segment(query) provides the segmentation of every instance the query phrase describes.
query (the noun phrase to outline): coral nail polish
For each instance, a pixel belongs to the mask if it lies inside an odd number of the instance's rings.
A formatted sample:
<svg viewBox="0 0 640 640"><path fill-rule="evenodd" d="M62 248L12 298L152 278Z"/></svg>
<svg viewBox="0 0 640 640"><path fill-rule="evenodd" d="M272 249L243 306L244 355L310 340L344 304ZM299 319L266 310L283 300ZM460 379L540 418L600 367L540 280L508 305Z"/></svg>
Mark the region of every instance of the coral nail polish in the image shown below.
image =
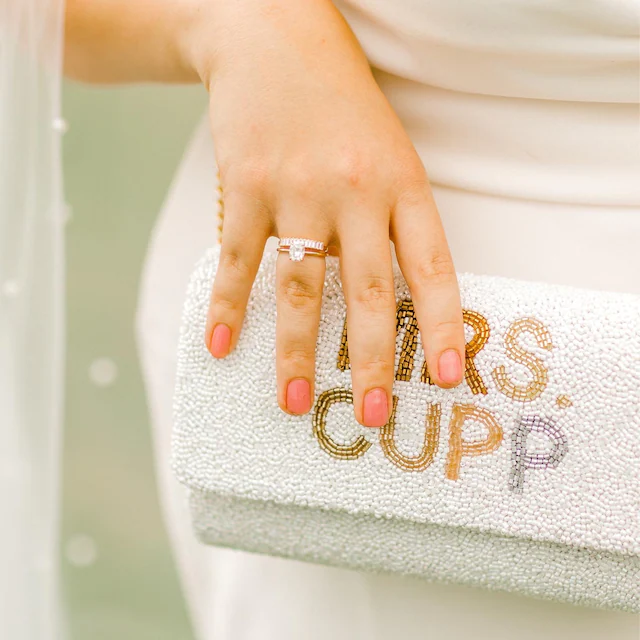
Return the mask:
<svg viewBox="0 0 640 640"><path fill-rule="evenodd" d="M211 340L210 351L213 356L217 358L224 358L229 353L231 338L231 330L226 324L217 324L214 329Z"/></svg>
<svg viewBox="0 0 640 640"><path fill-rule="evenodd" d="M310 385L308 381L302 378L290 380L287 386L286 395L286 407L291 413L298 414L305 414L311 409Z"/></svg>
<svg viewBox="0 0 640 640"><path fill-rule="evenodd" d="M369 427L379 427L383 426L387 423L389 416L388 400L386 391L381 388L376 388L371 390L365 394L363 416L364 424Z"/></svg>
<svg viewBox="0 0 640 640"><path fill-rule="evenodd" d="M447 384L455 384L461 381L462 375L462 366L460 357L457 351L451 349L442 353L438 362L438 370L440 379Z"/></svg>

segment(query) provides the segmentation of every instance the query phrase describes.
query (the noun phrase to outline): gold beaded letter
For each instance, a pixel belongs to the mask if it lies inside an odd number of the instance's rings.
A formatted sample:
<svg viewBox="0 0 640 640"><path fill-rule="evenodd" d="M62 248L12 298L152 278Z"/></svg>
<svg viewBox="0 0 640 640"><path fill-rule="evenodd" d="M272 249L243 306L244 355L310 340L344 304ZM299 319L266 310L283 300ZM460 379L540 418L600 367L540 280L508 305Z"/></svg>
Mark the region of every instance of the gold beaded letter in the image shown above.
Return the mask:
<svg viewBox="0 0 640 640"><path fill-rule="evenodd" d="M459 476L461 460L463 456L476 456L491 453L500 446L503 436L503 430L494 417L488 410L472 405L455 403L453 407L450 428L449 448L445 471L446 479L457 480ZM462 430L465 423L470 420L479 422L487 428L488 434L486 440L474 442L466 442L462 437Z"/></svg>
<svg viewBox="0 0 640 640"><path fill-rule="evenodd" d="M410 381L413 373L415 356L417 349L419 330L412 299L398 301L396 313L396 336L404 329L398 365L395 375L395 380L402 381ZM472 338L465 346L465 380L474 394L488 394L487 389L475 365L474 359L486 344L490 336L490 328L486 318L477 312L469 310L463 310L463 321L475 331ZM347 323L345 318L337 361L337 368L342 371L350 370L350 363L348 350ZM422 368L421 381L428 384L433 384L429 374L426 359Z"/></svg>
<svg viewBox="0 0 640 640"><path fill-rule="evenodd" d="M418 340L418 326L413 304L412 300L400 300L397 306L396 317L396 336L404 327L404 332L398 366L395 376L395 380L404 381L410 381L413 373L415 353L416 353Z"/></svg>
<svg viewBox="0 0 640 640"><path fill-rule="evenodd" d="M346 317L345 317L341 339L341 342L338 354L337 364L337 368L341 371L346 371L350 369L350 362L348 350L347 331L347 321Z"/></svg>
<svg viewBox="0 0 640 640"><path fill-rule="evenodd" d="M505 336L505 341L507 356L512 360L527 367L533 374L533 380L527 385L517 385L510 380L504 365L499 366L491 373L499 391L513 400L524 402L531 402L540 396L546 387L548 380L548 373L541 359L522 348L517 342L518 336L522 333L530 333L534 335L539 346L549 352L553 347L550 335L547 329L538 319L526 317L514 321L510 326Z"/></svg>
<svg viewBox="0 0 640 640"><path fill-rule="evenodd" d="M477 312L469 310L463 310L463 322L474 330L474 334L471 340L465 346L465 379L473 394L482 394L486 395L488 391L479 373L475 364L474 359L486 344L490 336L490 328L488 322L484 316ZM426 383L433 384L428 369L426 359L422 369L421 380Z"/></svg>
<svg viewBox="0 0 640 640"><path fill-rule="evenodd" d="M404 327L404 333L398 367L395 376L395 380L410 381L413 371L414 359L417 348L418 325L412 301L408 299L399 301L396 310L396 337ZM336 367L342 371L350 370L350 362L348 349L347 328L347 322L345 317Z"/></svg>
<svg viewBox="0 0 640 640"><path fill-rule="evenodd" d="M326 424L328 412L331 406L337 403L344 403L353 404L353 396L352 391L341 387L325 390L320 396L316 404L313 416L313 434L317 439L322 449L335 458L346 460L357 459L369 449L371 445L361 434L352 443L346 445L337 443L326 433Z"/></svg>
<svg viewBox="0 0 640 640"><path fill-rule="evenodd" d="M423 471L432 463L438 448L440 431L441 409L440 404L430 404L425 418L425 437L422 451L416 456L407 456L398 451L395 441L395 422L398 397L394 395L393 400L393 409L389 421L380 429L380 443L385 456L395 465L404 471Z"/></svg>

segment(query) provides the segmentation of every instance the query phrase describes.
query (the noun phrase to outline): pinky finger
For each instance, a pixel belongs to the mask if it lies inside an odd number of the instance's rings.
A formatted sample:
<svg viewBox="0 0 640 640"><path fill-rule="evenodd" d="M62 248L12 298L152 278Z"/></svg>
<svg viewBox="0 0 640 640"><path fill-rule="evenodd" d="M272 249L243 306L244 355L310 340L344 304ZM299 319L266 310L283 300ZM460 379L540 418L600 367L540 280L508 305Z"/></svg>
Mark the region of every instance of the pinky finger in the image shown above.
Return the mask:
<svg viewBox="0 0 640 640"><path fill-rule="evenodd" d="M399 203L396 207L392 224L394 241L400 266L411 292L420 329L430 378L439 386L449 388L458 385L463 378L465 363L465 342L462 307L456 274L444 231L432 197L427 189L422 197L409 202Z"/></svg>

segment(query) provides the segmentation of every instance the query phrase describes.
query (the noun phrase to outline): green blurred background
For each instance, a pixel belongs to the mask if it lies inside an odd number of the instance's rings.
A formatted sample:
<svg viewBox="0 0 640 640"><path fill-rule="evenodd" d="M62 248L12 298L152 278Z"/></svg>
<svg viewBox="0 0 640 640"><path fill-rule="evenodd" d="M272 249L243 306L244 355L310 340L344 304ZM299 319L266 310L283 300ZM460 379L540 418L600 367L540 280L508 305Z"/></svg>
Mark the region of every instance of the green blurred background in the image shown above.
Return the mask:
<svg viewBox="0 0 640 640"><path fill-rule="evenodd" d="M67 228L68 344L64 477L63 565L71 640L193 640L158 504L151 447L149 423L134 339L134 313L141 269L150 232L192 130L206 106L206 95L201 87L162 87L96 88L65 83L62 110L69 127L64 139L65 193L71 210Z"/></svg>

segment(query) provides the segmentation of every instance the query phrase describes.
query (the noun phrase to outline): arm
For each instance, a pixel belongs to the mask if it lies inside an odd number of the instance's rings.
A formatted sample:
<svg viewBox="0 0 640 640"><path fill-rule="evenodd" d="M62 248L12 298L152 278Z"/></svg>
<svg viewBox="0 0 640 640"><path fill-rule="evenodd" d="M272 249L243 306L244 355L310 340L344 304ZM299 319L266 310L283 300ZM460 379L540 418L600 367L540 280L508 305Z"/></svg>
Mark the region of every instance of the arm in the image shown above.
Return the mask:
<svg viewBox="0 0 640 640"><path fill-rule="evenodd" d="M424 167L395 112L378 87L357 39L330 0L68 0L66 70L73 77L100 82L149 81L202 81L210 94L210 118L225 205L220 262L213 286L205 339L212 356L223 359L236 346L249 296L268 236L307 238L323 242L340 258L341 276L348 312L349 353L356 419L366 426L381 427L390 418L396 338L396 308L390 242L394 242L399 263L412 295L431 380L443 387L455 386L462 380L465 357L463 321L455 270ZM324 278L324 259L311 256L296 264L283 253L278 256L276 280L277 302L276 361L279 405L287 412L300 415L312 409L315 351Z"/></svg>
<svg viewBox="0 0 640 640"><path fill-rule="evenodd" d="M99 83L160 82L188 83L208 80L223 48L243 49L243 38L270 38L275 30L280 32L293 26L297 32L297 44L308 49L315 45L326 46L328 38L337 36L342 44L346 44L366 68L366 60L355 38L330 0L305 0L301 2L278 0L267 2L259 0L110 0L66 0L64 74L79 81ZM324 47L338 53L343 46ZM239 47L231 43L237 36ZM334 62L340 62L334 54Z"/></svg>
<svg viewBox="0 0 640 640"><path fill-rule="evenodd" d="M192 0L66 0L64 70L66 75L81 81L104 83L148 81L171 82L197 82L199 77L188 57L185 45L202 10L200 2Z"/></svg>

